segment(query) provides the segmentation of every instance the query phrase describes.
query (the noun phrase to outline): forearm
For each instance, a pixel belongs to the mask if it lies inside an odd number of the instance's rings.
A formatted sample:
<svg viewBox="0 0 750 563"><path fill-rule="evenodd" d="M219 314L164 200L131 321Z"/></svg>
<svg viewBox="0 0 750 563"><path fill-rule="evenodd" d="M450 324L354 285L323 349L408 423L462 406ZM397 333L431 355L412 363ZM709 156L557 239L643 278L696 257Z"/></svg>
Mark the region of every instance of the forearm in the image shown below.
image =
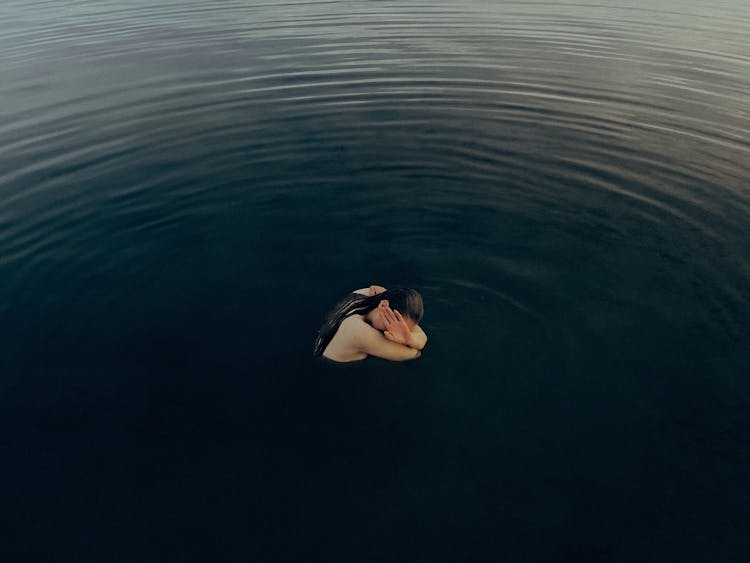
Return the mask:
<svg viewBox="0 0 750 563"><path fill-rule="evenodd" d="M422 350L426 344L427 338L426 334L422 330L418 325L411 331L409 339L406 344L408 347L413 348L417 350Z"/></svg>
<svg viewBox="0 0 750 563"><path fill-rule="evenodd" d="M353 292L354 293L363 294L361 295L372 296L382 293L387 290L381 286L371 285L370 287L358 289Z"/></svg>

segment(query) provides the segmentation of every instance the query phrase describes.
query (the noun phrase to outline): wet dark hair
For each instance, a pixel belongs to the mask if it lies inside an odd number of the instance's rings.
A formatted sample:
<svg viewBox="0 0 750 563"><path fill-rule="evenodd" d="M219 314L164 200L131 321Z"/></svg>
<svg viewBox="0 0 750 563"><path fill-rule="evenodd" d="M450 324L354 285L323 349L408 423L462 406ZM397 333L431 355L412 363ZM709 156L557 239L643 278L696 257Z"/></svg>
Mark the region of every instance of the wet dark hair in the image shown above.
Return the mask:
<svg viewBox="0 0 750 563"><path fill-rule="evenodd" d="M393 288L376 295L368 296L356 293L352 293L335 305L328 315L325 323L321 326L314 344L313 355L320 356L333 338L343 320L349 316L356 314L365 315L377 307L381 300L388 300L390 308L397 310L405 317L414 320L417 324L421 321L424 313L422 297L416 290L405 288Z"/></svg>

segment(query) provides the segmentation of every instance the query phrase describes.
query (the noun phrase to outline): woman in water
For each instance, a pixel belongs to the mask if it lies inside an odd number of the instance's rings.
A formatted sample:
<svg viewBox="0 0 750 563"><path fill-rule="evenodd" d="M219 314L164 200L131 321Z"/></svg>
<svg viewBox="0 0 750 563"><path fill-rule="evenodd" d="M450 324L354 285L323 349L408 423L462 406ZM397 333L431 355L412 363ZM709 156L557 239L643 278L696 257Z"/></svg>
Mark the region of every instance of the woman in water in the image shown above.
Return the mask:
<svg viewBox="0 0 750 563"><path fill-rule="evenodd" d="M369 354L393 361L403 361L419 358L428 338L418 324L423 317L423 302L420 294L412 289L387 289L374 285L367 288L357 290L336 305L319 331L314 348L314 355L340 362L348 362L365 359Z"/></svg>

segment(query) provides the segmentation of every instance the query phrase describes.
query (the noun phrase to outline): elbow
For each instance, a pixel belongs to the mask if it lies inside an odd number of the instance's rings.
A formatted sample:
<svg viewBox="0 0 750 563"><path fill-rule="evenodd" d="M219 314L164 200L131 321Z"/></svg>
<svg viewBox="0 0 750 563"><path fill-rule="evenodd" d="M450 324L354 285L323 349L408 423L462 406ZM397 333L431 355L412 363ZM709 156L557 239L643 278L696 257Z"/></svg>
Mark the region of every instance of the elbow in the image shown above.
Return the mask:
<svg viewBox="0 0 750 563"><path fill-rule="evenodd" d="M393 356L387 359L401 363L402 362L409 362L420 358L422 354L421 351L414 348L408 348L409 352L408 354L402 353L397 356Z"/></svg>
<svg viewBox="0 0 750 563"><path fill-rule="evenodd" d="M421 357L422 354L420 350L418 348L417 350L415 350L416 354L410 357L406 358L405 357L405 361L410 361L415 360Z"/></svg>
<svg viewBox="0 0 750 563"><path fill-rule="evenodd" d="M422 350L425 346L427 341L427 337L423 333L420 335L412 332L412 336L409 340L406 345L413 349Z"/></svg>

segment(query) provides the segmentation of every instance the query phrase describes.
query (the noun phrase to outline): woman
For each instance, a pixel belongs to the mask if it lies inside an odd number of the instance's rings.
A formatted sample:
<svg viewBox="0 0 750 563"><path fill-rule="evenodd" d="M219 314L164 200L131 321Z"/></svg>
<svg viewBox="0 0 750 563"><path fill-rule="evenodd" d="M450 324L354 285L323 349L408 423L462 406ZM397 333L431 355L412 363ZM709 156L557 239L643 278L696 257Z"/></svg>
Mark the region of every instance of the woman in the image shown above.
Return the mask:
<svg viewBox="0 0 750 563"><path fill-rule="evenodd" d="M421 295L413 289L387 289L374 285L367 288L359 289L337 304L329 314L325 323L320 329L314 347L314 354L338 362L348 362L362 360L371 355L394 361L402 361L419 358L427 340L426 335L418 325L423 315L423 305Z"/></svg>

